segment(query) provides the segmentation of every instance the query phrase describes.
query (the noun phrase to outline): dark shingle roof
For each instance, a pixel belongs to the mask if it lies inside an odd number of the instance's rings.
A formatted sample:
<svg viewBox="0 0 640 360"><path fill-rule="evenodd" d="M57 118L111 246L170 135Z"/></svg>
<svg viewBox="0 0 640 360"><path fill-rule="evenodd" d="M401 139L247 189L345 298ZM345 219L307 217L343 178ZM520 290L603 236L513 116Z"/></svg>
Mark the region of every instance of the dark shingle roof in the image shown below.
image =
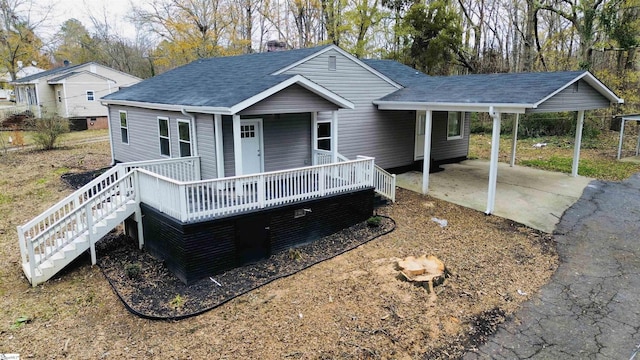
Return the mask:
<svg viewBox="0 0 640 360"><path fill-rule="evenodd" d="M563 72L516 73L483 74L452 76L429 77L420 83L412 83L408 87L399 90L380 99L382 101L411 102L472 103L499 103L522 104L533 104L538 102L586 72L584 71L565 71Z"/></svg>
<svg viewBox="0 0 640 360"><path fill-rule="evenodd" d="M276 85L294 75L269 75L285 67L303 59L319 51L329 45L318 47L278 52L259 53L247 55L201 59L159 75L104 97L105 100L117 100L174 105L213 107L230 107Z"/></svg>
<svg viewBox="0 0 640 360"><path fill-rule="evenodd" d="M390 79L405 87L425 81L431 77L417 70L393 60L365 59L361 59L364 63Z"/></svg>
<svg viewBox="0 0 640 360"><path fill-rule="evenodd" d="M87 63L82 64L69 66L64 66L37 73L20 79L15 80L13 83L28 83L34 80L51 75L60 74L72 71L77 68L86 65Z"/></svg>

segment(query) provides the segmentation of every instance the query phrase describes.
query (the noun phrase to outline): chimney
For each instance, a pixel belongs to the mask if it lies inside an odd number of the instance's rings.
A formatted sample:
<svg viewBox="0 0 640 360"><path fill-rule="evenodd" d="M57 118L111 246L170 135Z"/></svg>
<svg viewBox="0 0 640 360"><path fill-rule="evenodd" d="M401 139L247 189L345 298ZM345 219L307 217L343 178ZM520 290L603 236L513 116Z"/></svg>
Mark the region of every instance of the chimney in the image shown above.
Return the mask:
<svg viewBox="0 0 640 360"><path fill-rule="evenodd" d="M267 42L267 52L273 52L282 51L286 50L286 43L281 41L273 40L271 40Z"/></svg>

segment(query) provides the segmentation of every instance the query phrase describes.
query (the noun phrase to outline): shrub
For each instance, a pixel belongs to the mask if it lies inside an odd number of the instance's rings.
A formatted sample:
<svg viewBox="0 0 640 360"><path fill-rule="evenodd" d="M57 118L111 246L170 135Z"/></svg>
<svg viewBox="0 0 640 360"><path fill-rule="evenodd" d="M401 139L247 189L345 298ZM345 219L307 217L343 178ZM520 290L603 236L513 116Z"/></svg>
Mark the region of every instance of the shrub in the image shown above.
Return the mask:
<svg viewBox="0 0 640 360"><path fill-rule="evenodd" d="M374 216L367 219L367 225L370 227L379 227L381 223L382 218L379 216Z"/></svg>
<svg viewBox="0 0 640 360"><path fill-rule="evenodd" d="M141 273L141 265L138 263L130 263L125 265L125 273L129 279L136 279L140 277Z"/></svg>
<svg viewBox="0 0 640 360"><path fill-rule="evenodd" d="M55 149L56 142L61 135L69 131L69 124L68 120L56 115L53 115L34 120L34 142L45 150Z"/></svg>

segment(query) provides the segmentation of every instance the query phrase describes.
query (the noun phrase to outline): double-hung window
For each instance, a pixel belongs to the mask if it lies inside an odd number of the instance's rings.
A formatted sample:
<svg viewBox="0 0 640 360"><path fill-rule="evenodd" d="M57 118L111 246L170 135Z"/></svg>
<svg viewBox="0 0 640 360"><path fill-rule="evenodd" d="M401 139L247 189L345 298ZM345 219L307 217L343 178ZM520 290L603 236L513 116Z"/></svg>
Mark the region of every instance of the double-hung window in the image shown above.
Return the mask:
<svg viewBox="0 0 640 360"><path fill-rule="evenodd" d="M330 151L332 146L331 143L331 128L332 124L331 121L317 121L317 149L322 150Z"/></svg>
<svg viewBox="0 0 640 360"><path fill-rule="evenodd" d="M170 141L169 124L169 119L164 117L158 117L159 142L160 148L160 154L164 156L171 157Z"/></svg>
<svg viewBox="0 0 640 360"><path fill-rule="evenodd" d="M94 101L95 99L95 95L93 90L88 90L86 91L87 101Z"/></svg>
<svg viewBox="0 0 640 360"><path fill-rule="evenodd" d="M463 137L464 121L464 117L462 112L448 112L447 140L451 140L462 139Z"/></svg>
<svg viewBox="0 0 640 360"><path fill-rule="evenodd" d="M180 157L187 157L192 156L192 141L191 122L188 120L181 120L177 120L178 126L179 143Z"/></svg>
<svg viewBox="0 0 640 360"><path fill-rule="evenodd" d="M120 121L121 139L123 144L129 144L128 127L127 111L120 111L119 113Z"/></svg>

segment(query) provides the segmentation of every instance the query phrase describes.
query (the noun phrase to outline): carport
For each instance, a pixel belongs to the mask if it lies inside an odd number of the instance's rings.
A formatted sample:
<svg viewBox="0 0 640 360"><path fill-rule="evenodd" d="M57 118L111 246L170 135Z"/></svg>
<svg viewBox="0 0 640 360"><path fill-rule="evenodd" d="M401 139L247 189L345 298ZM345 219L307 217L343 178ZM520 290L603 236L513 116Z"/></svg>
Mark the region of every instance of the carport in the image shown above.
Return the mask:
<svg viewBox="0 0 640 360"><path fill-rule="evenodd" d="M501 116L506 113L520 114L554 112L576 112L576 131L571 177L577 176L585 111L606 108L613 104L623 103L622 99L618 97L592 74L587 71L567 71L563 72L495 74L485 74L443 77L434 77L429 80L405 88L374 102L380 110L426 110L425 123L424 159L430 159L431 146L432 112L440 111L487 112L493 120L491 154L488 164L488 179L485 208L485 214L493 214L496 207L496 189L498 181L498 159ZM422 181L420 192L426 194L430 191L429 161L424 161ZM515 148L517 140L518 115L514 121L514 130L511 167L516 159ZM461 173L460 177L473 176Z"/></svg>

